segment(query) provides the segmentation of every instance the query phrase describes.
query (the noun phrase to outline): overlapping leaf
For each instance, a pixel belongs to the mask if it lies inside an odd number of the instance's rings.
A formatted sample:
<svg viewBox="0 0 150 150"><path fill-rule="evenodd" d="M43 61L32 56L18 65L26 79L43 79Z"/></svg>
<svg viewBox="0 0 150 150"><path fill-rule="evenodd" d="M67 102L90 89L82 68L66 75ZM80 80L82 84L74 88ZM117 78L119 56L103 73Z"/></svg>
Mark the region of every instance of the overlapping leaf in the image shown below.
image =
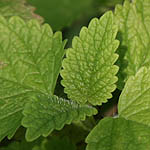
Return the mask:
<svg viewBox="0 0 150 150"><path fill-rule="evenodd" d="M27 1L23 0L0 0L0 15L4 16L4 17L9 19L10 17L15 16L19 16L23 19L25 20L29 20L34 18L38 20L41 24L43 21L42 17L38 16L39 15L34 14L34 10L35 8L30 6L26 4L25 6L25 2Z"/></svg>
<svg viewBox="0 0 150 150"><path fill-rule="evenodd" d="M150 128L146 126L139 123L137 123L133 121L126 120L122 118L104 118L104 119L100 121L96 127L91 131L86 140L86 141L88 144L86 150L146 150L150 149Z"/></svg>
<svg viewBox="0 0 150 150"><path fill-rule="evenodd" d="M150 0L135 0L131 3L127 0L126 0L123 6L119 5L116 8L115 12L116 24L118 25L119 29L119 35L118 37L121 42L120 48L119 48L118 52L120 55L118 63L120 67L120 70L118 76L119 77L118 86L121 90L123 88L124 84L124 83L128 78L129 76L133 75L143 66L149 66L150 64L150 35L150 27L149 29L150 23Z"/></svg>
<svg viewBox="0 0 150 150"><path fill-rule="evenodd" d="M117 61L118 55L114 53L118 46L119 42L115 40L117 29L115 25L114 26L114 21L112 12L108 12L99 19L93 19L90 23L88 28L84 27L82 29L79 37L74 37L72 44L72 48L68 49L66 54L66 58L63 62L63 69L61 73L63 79L62 84L65 88L65 92L67 93L69 98L78 102L81 103L89 102L94 105L101 105L102 102L106 102L108 98L112 98L111 92L115 90L116 87L114 83L117 81L117 77L115 76L119 68L113 64Z"/></svg>
<svg viewBox="0 0 150 150"><path fill-rule="evenodd" d="M34 99L32 102L27 104L23 112L23 113L25 117L24 117L22 122L23 126L27 127L26 138L27 140L31 141L39 137L40 135L47 136L55 129L59 130L62 129L65 124L70 124L72 121L83 120L85 119L86 115L89 116L93 115L97 113L96 109L85 105L83 106L81 106L71 101L65 100L61 98L59 98L55 96L51 96L48 98L40 95L39 97Z"/></svg>
<svg viewBox="0 0 150 150"><path fill-rule="evenodd" d="M119 110L119 114L123 117L130 120L136 121L140 123L146 124L146 125L150 126L150 87L150 68L148 69L144 67L140 69L136 75L129 78L122 92L119 100L119 104L118 108Z"/></svg>
<svg viewBox="0 0 150 150"><path fill-rule="evenodd" d="M10 139L21 123L22 116L21 112L26 102L30 100L32 96L36 95L38 93L42 93L48 95L53 94L56 82L60 69L61 65L61 61L64 54L64 42L62 42L62 38L61 33L58 32L53 35L51 28L46 24L41 27L37 21L31 21L26 23L21 19L17 17L13 17L8 21L1 17L0 18L0 140L8 135Z"/></svg>

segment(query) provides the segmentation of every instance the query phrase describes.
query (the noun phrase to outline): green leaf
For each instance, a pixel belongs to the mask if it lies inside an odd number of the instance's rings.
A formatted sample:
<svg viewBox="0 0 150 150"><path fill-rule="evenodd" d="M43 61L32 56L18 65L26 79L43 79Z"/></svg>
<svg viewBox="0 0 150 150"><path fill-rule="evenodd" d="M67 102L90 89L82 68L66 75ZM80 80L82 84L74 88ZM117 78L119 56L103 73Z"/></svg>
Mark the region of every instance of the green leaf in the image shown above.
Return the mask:
<svg viewBox="0 0 150 150"><path fill-rule="evenodd" d="M10 17L14 16L18 16L27 21L28 20L33 19L33 18L38 20L41 24L43 22L43 18L35 14L34 13L35 8L28 5L26 5L26 0L0 0L0 15L4 16L4 17L9 19Z"/></svg>
<svg viewBox="0 0 150 150"><path fill-rule="evenodd" d="M68 26L74 21L82 16L84 16L84 17L89 13L91 13L92 9L91 11L92 4L92 0L42 0L44 1L38 0L28 0L28 2L32 5L37 8L35 11L38 14L44 18L45 22L50 24L54 30L60 30L63 28Z"/></svg>
<svg viewBox="0 0 150 150"><path fill-rule="evenodd" d="M149 29L150 23L150 0L135 0L131 3L127 0L126 0L123 6L119 5L116 7L115 12L115 21L119 28L119 33L118 37L121 42L118 52L120 55L118 63L120 70L118 75L119 79L118 84L118 88L123 89L124 84L131 75L135 75L138 70L143 66L150 66L150 52L149 48L150 42L150 27Z"/></svg>
<svg viewBox="0 0 150 150"><path fill-rule="evenodd" d="M99 19L95 18L89 24L88 28L84 27L81 30L79 37L74 37L72 44L72 48L68 49L66 55L66 59L63 60L63 70L61 71L61 75L63 78L62 84L65 88L65 92L67 93L69 98L78 102L81 103L89 102L94 105L100 105L104 102L107 102L107 99L112 97L111 91L114 91L116 87L114 83L117 81L117 77L115 76L118 70L118 67L114 65L118 57L118 55L114 53L120 43L116 40L115 40L117 29L115 25L114 26L114 21L112 12L108 12L103 16Z"/></svg>
<svg viewBox="0 0 150 150"><path fill-rule="evenodd" d="M24 117L22 121L22 125L27 128L26 137L26 138L28 141L32 141L42 135L45 137L47 136L55 129L59 130L63 128L65 124L69 124L74 121L83 120L85 120L85 117L93 115L97 113L97 111L96 109L86 105L81 106L71 101L62 99L55 96L46 97L42 95L41 95L38 97L33 99L33 101L27 104L26 105L24 111L23 110Z"/></svg>
<svg viewBox="0 0 150 150"><path fill-rule="evenodd" d="M64 54L64 42L62 42L62 36L60 32L58 32L53 35L51 28L47 24L40 26L38 22L34 20L30 21L26 23L21 19L17 17L13 17L8 21L1 17L0 18L0 79L0 139L1 140L8 135L8 138L11 138L21 123L22 115L21 113L24 107L25 103L29 101L32 97L38 93L42 93L48 95L53 94L57 78L60 70L62 58Z"/></svg>
<svg viewBox="0 0 150 150"><path fill-rule="evenodd" d="M96 127L92 130L86 139L86 141L88 144L86 150L146 150L150 149L150 128L144 125L137 123L133 121L126 120L122 118L104 118L104 119L100 121Z"/></svg>
<svg viewBox="0 0 150 150"><path fill-rule="evenodd" d="M150 126L150 87L150 68L142 67L137 73L135 76L130 77L126 83L124 88L119 99L118 109L120 116L121 116L127 119L139 122L140 123L145 124Z"/></svg>

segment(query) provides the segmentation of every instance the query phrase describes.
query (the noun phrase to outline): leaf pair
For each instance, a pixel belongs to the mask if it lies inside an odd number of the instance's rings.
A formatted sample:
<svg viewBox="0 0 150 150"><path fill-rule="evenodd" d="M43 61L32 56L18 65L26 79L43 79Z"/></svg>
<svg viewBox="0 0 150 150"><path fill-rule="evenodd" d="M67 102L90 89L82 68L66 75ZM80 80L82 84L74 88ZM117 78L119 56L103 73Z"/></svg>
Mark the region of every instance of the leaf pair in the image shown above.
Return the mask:
<svg viewBox="0 0 150 150"><path fill-rule="evenodd" d="M98 125L94 128L88 136L86 140L87 144L88 142L87 150L120 150L120 149L125 150L132 150L141 149L145 150L150 148L150 138L149 140L150 132L150 118L149 120L150 112L150 78L150 68L142 67L135 76L130 77L126 83L124 88L119 99L118 109L119 117L120 118L106 118L100 121Z"/></svg>
<svg viewBox="0 0 150 150"><path fill-rule="evenodd" d="M51 28L47 25L43 25L41 28L37 21L31 21L27 23L17 17L14 17L7 21L2 17L0 17L0 60L1 64L0 71L0 87L1 85L0 94L0 140L7 135L10 139L14 133L21 124L22 116L22 111L26 103L30 101L37 93L42 93L48 95L53 93L61 65L61 61L64 54L64 47L65 43L62 42L61 33L58 32L53 35Z"/></svg>
<svg viewBox="0 0 150 150"><path fill-rule="evenodd" d="M77 119L84 119L86 115L96 114L96 110L93 108L85 106L80 106L77 104L63 100L51 95L53 95L56 82L61 66L61 62L64 55L64 48L65 42L62 42L62 36L60 32L53 33L50 27L46 24L41 27L37 21L30 21L26 23L18 17L12 17L8 22L2 17L0 17L0 85L0 141L6 136L10 139L14 134L16 130L20 127L23 116L22 111L24 110L25 117L22 124L28 127L31 132L29 137L27 130L27 139L32 140L41 135L48 135L54 128L59 129L63 127L65 123L71 123L72 120ZM38 95L44 95L45 98L39 99ZM35 131L38 131L42 124L43 128L42 131L36 132ZM59 120L62 116L64 120ZM33 122L29 121L33 118ZM28 109L30 105L31 109ZM47 127L45 126L47 121ZM37 133L36 135L31 133ZM34 125L36 128L35 130Z"/></svg>

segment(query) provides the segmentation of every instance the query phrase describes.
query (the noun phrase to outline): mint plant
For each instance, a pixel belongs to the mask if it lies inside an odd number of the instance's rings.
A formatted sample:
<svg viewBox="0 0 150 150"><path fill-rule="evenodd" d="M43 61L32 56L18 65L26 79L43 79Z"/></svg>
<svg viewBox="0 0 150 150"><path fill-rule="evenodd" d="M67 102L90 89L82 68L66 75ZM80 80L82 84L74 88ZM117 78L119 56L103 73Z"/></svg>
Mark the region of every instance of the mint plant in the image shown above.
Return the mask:
<svg viewBox="0 0 150 150"><path fill-rule="evenodd" d="M0 7L4 10L0 17L0 115L0 139L2 146L0 144L0 150L15 150L19 149L42 150L60 149L79 150L83 149L90 150L146 150L150 149L150 70L149 62L150 58L149 52L150 36L149 30L150 18L150 0L135 0L131 2L126 0L123 5L116 5L114 12L110 11L105 12L100 18L93 18L87 27L82 27L79 35L73 38L71 48L65 48L67 41L63 39L60 31L53 33L52 29L48 23L41 24L37 18L33 19L27 19L21 15L11 17L7 15L9 12L6 8L13 8L9 2L6 3L2 0ZM116 116L102 118L100 111L104 104L117 98L113 92L119 90L121 91L118 100L118 112ZM64 87L64 91L58 90L62 92L63 97L57 96L56 92L61 85ZM22 3L24 7L23 11L26 17L26 11L31 7ZM21 14L20 10L16 9L15 15ZM6 139L7 147L2 143ZM13 1L19 5L21 1ZM11 144L7 138L12 140ZM34 16L27 14L32 18ZM57 23L56 28L59 28ZM61 81L59 83L58 77Z"/></svg>

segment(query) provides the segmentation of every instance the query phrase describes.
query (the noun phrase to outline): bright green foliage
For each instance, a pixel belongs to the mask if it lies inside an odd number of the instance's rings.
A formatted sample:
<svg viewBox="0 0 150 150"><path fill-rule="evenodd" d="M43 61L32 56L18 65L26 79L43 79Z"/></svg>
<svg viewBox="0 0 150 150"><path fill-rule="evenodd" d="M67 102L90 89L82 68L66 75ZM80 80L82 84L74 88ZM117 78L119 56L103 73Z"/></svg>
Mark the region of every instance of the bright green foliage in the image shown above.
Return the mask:
<svg viewBox="0 0 150 150"><path fill-rule="evenodd" d="M143 66L149 66L150 64L150 49L149 51L150 39L150 0L134 0L132 4L127 0L126 0L123 6L119 5L116 8L115 13L116 21L115 21L119 28L119 32L118 37L121 42L118 52L120 55L118 63L120 68L118 85L119 88L122 89L124 85L124 83L128 78L129 76L133 75Z"/></svg>
<svg viewBox="0 0 150 150"><path fill-rule="evenodd" d="M150 87L150 68L148 69L144 67L140 69L135 76L130 77L126 83L124 88L122 92L119 100L119 104L118 108L119 110L119 114L123 117L130 120L136 121L140 123L145 124L150 126Z"/></svg>
<svg viewBox="0 0 150 150"><path fill-rule="evenodd" d="M86 141L88 144L86 150L146 150L150 149L150 128L144 125L137 123L133 121L126 120L122 118L104 118L104 119L100 121L96 127L91 131L86 140Z"/></svg>
<svg viewBox="0 0 150 150"><path fill-rule="evenodd" d="M33 13L35 8L28 5L29 6L25 5L25 2L27 1L23 0L0 0L0 15L4 16L5 18L9 18L13 16L20 16L21 18L25 20L29 20L34 18L38 20L38 21L42 23L43 21L42 17L39 16Z"/></svg>
<svg viewBox="0 0 150 150"><path fill-rule="evenodd" d="M64 42L62 42L62 37L60 32L55 33L54 35L49 25L44 25L40 27L38 22L33 20L27 23L26 23L21 19L17 17L13 17L8 21L1 17L0 18L0 79L0 136L0 140L7 135L10 139L16 130L20 125L22 116L21 112L26 102L30 100L32 96L36 95L38 93L42 93L48 95L53 94L56 82L60 69L61 65L61 61L64 54Z"/></svg>
<svg viewBox="0 0 150 150"><path fill-rule="evenodd" d="M31 141L39 137L40 135L47 136L55 129L59 130L62 129L65 124L70 124L72 121L85 120L85 117L93 115L97 113L97 111L96 109L86 105L82 106L78 105L78 104L71 101L65 100L61 98L59 98L55 96L51 96L48 98L40 95L38 98L33 99L33 101L27 104L23 112L24 116L22 123L27 129L26 135L26 139L29 141Z"/></svg>
<svg viewBox="0 0 150 150"><path fill-rule="evenodd" d="M68 49L66 53L66 58L63 62L63 69L61 73L63 79L62 84L65 88L65 92L67 93L69 98L78 102L81 103L89 102L94 105L100 105L104 102L107 102L107 99L112 97L111 92L115 90L116 87L114 83L117 81L117 77L115 76L119 68L113 64L117 61L118 55L114 53L120 43L116 40L115 40L117 29L115 25L114 26L114 21L112 12L108 12L99 19L93 19L89 24L88 28L84 27L82 29L79 37L74 37L72 44L72 48Z"/></svg>
<svg viewBox="0 0 150 150"><path fill-rule="evenodd" d="M79 18L80 16L85 15L90 12L92 5L92 0L28 0L28 2L37 8L35 12L43 17L44 17L46 23L48 23L52 26L53 30L59 30L70 25L73 21Z"/></svg>

